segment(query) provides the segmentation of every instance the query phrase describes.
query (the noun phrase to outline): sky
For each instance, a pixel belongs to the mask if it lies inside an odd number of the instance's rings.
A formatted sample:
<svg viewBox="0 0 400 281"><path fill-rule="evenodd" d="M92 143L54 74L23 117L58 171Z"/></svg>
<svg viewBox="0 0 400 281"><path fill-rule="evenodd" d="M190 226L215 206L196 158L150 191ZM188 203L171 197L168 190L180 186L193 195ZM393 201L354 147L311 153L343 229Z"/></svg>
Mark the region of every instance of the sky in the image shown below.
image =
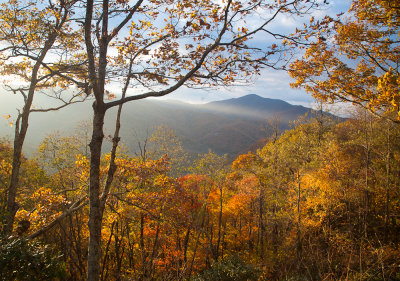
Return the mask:
<svg viewBox="0 0 400 281"><path fill-rule="evenodd" d="M294 81L287 72L270 69L264 69L259 77L254 83L243 86L231 86L227 88L209 89L204 90L200 89L194 89L182 88L177 91L162 98L168 100L177 100L192 103L205 103L213 101L235 98L250 94L255 94L267 98L281 99L292 104L301 105L308 107L314 107L314 101L311 95L306 93L303 89L292 89L289 84ZM327 9L314 12L313 16L318 19L327 14L333 16L341 12L345 12L350 8L351 0L331 0ZM300 24L293 18L285 16L278 18L272 27L279 31L293 31Z"/></svg>
<svg viewBox="0 0 400 281"><path fill-rule="evenodd" d="M191 103L206 103L212 101L223 100L232 98L236 98L250 94L256 94L266 98L281 99L290 103L310 107L313 103L313 98L303 90L296 89L292 89L289 84L291 80L290 76L286 72L268 69L265 69L254 83L248 85L238 86L233 86L215 89L194 89L182 88L175 92L167 96L163 97L163 99L170 100L178 100Z"/></svg>
<svg viewBox="0 0 400 281"><path fill-rule="evenodd" d="M294 81L285 71L281 71L270 69L263 69L258 79L251 84L239 86L232 86L224 88L200 89L193 89L182 87L176 91L168 95L160 98L166 100L177 100L192 103L205 103L213 101L235 98L250 94L256 94L260 96L268 98L281 99L292 104L301 105L308 107L313 107L314 102L311 96L301 89L292 89L289 84ZM269 28L277 32L282 32L289 33L294 31L296 27L301 25L301 21L292 17L284 16L279 16L276 20ZM328 8L320 11L313 12L314 18L320 18L327 14L333 16L339 12L348 10L352 0L330 0ZM12 105L11 107L15 108L16 97L8 94L2 94L1 100L2 106L0 108L5 106L5 104ZM258 26L259 23L251 19L246 21L246 24L250 26ZM2 115L8 112L1 112Z"/></svg>
<svg viewBox="0 0 400 281"><path fill-rule="evenodd" d="M183 87L172 93L164 97L156 99L173 100L177 100L190 103L199 104L214 101L241 97L250 94L256 94L263 97L283 100L292 104L301 105L308 107L315 107L313 98L303 90L299 89L292 89L289 84L293 81L285 71L280 71L269 69L263 69L258 79L251 84L239 86L233 86L225 88L201 89L192 89ZM21 97L7 93L0 86L0 132L4 133L11 134L13 129L8 122L15 118L16 109L22 105L22 101ZM326 14L333 16L339 12L348 10L352 0L331 0L328 9L313 14L316 18L321 17ZM280 17L273 27L278 31L294 30L300 23L289 17ZM12 118L8 120L1 117L8 114L12 114ZM253 22L249 21L248 24L258 24ZM337 107L344 107L342 104Z"/></svg>

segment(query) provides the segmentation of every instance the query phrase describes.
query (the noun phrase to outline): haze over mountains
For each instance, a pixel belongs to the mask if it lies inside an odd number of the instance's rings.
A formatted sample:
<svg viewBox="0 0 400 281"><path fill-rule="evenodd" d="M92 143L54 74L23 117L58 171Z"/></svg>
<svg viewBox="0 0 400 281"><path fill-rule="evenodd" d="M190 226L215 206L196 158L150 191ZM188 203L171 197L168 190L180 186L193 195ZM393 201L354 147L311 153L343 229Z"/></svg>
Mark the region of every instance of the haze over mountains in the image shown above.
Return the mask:
<svg viewBox="0 0 400 281"><path fill-rule="evenodd" d="M153 99L136 101L125 104L123 110L121 140L132 151L136 151L138 140L142 141L150 136L155 127L162 125L167 126L174 130L186 149L195 153L206 152L210 149L217 153L234 155L238 153L246 152L248 148L261 139L266 138L268 134L265 129L265 125L268 119L278 118L280 123L280 130L289 128L289 122L313 110L302 106L292 105L281 100L265 98L252 94L246 96L199 105L190 104L182 102L157 100ZM92 112L89 102L73 105L56 112L32 114L26 142L25 152L29 154L36 149L43 138L48 134L57 131L64 135L72 134L81 121L90 120ZM105 124L107 136L113 132L116 108L107 113ZM12 129L2 122L1 135L12 135ZM6 108L0 106L1 114L6 114L5 110L10 110L10 107Z"/></svg>

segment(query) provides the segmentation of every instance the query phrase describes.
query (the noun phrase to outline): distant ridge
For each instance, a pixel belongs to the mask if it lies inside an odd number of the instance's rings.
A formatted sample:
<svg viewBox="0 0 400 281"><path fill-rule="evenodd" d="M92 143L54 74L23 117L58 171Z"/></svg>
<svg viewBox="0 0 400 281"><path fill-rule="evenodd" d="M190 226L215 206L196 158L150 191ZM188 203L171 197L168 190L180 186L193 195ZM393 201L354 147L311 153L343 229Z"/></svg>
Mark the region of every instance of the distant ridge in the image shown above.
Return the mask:
<svg viewBox="0 0 400 281"><path fill-rule="evenodd" d="M256 94L249 94L244 96L236 98L226 99L228 100L215 101L207 103L207 105L234 105L245 106L258 107L263 106L266 104L275 104L283 106L293 106L288 103L282 100L278 99L274 99L262 97Z"/></svg>
<svg viewBox="0 0 400 281"><path fill-rule="evenodd" d="M245 152L263 139L267 139L269 132L264 131L267 119L279 118L281 132L288 128L290 121L295 120L307 113L313 112L313 110L302 106L291 105L283 100L264 98L254 94L250 94L242 97L196 105L183 102L166 101L154 99L140 100L125 104L123 109L121 135L122 142L133 152L137 149L138 140L149 138L151 133L156 126L165 125L172 129L182 141L185 148L194 153L201 153L206 152L210 149L220 154L234 155ZM42 114L32 114L27 138L26 152L31 153L35 151L42 139L48 134L57 130L66 135L72 134L80 121L90 120L92 112L90 102L67 107L59 111ZM105 128L105 134L109 135L113 131L115 119L115 108L106 113ZM13 128L3 124L1 135L12 135ZM0 108L1 114L7 114L10 106L1 103Z"/></svg>
<svg viewBox="0 0 400 281"><path fill-rule="evenodd" d="M265 98L255 94L250 94L238 98L234 98L226 100L211 102L204 105L205 108L212 111L217 111L232 115L265 120L266 118L277 117L283 121L287 122L296 119L300 115L304 115L312 109L297 105L292 105L282 100L277 99Z"/></svg>

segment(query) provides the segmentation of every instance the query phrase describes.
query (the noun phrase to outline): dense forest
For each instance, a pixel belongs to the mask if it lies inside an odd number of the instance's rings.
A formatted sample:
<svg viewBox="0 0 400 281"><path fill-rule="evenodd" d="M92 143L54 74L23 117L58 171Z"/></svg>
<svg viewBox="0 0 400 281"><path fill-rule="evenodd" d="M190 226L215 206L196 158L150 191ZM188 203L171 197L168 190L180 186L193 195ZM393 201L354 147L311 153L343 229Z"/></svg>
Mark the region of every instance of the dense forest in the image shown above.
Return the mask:
<svg viewBox="0 0 400 281"><path fill-rule="evenodd" d="M15 130L11 140L0 140L0 280L382 280L400 280L400 116L400 5L396 0L352 0L348 12L328 15L329 1L301 0L147 1L103 0L9 1L0 4L0 69L2 86L9 92L21 97L23 104L18 111L5 116ZM123 104L151 97L162 97L182 88L214 88L250 84L266 69L288 71L293 79L292 87L304 89L318 101L319 109L293 122L290 129L282 131L277 118L266 118L263 128L267 135L262 147L231 159L213 152L194 155L187 152L173 131L165 127L156 128L150 138L138 144L136 154L125 149L132 139L121 139ZM79 125L75 134L65 136L50 132L32 157L24 157L23 150L32 114L44 114L81 102L87 102L87 111L92 113L91 122ZM324 113L324 105L336 102L354 111L345 121ZM285 17L292 19L299 25L290 31L280 25ZM110 134L104 132L105 120L114 119L114 131ZM47 97L58 102L35 104L37 95Z"/></svg>
<svg viewBox="0 0 400 281"><path fill-rule="evenodd" d="M388 121L376 118L361 110L357 116L340 123L322 115L297 121L294 128L281 134L273 121L269 122L272 134L266 145L255 153L241 155L230 165L225 158L211 152L190 160L173 133L163 128L156 130L142 154L137 156L127 155L121 147L116 158L117 168L111 192L106 204L102 236L101 280L184 280L192 276L193 280L298 280L395 280L399 279L400 183L400 128ZM66 274L69 280L85 279L88 236L87 226L88 210L86 194L89 173L88 152L80 133L74 136L51 135L44 140L34 160L23 159L21 175L21 191L18 198L20 208L16 215L16 232L18 236L32 239L41 235L40 241L50 246L47 250L49 254L59 257L56 264L47 265L48 260L39 260L54 271L46 271L41 274ZM21 254L30 246L3 241L2 250L2 262L7 258L12 265L3 263L1 273L4 280L19 275L21 279L32 269L21 267L29 258ZM1 149L1 183L7 185L10 176L12 150L10 144L3 141ZM106 179L110 154L103 154L101 169L101 181ZM57 218L53 228L46 228Z"/></svg>

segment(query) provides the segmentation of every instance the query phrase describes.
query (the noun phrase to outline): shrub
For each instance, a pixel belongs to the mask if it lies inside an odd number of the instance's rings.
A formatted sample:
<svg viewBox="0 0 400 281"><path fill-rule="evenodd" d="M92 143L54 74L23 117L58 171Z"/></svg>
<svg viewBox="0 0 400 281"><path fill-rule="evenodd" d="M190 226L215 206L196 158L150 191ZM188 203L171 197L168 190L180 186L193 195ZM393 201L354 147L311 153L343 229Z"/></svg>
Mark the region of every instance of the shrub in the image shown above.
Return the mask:
<svg viewBox="0 0 400 281"><path fill-rule="evenodd" d="M220 261L213 263L211 267L207 269L200 274L192 278L192 281L204 281L208 280L223 281L254 281L258 280L260 275L261 275L261 271L251 264L247 264L236 255Z"/></svg>
<svg viewBox="0 0 400 281"><path fill-rule="evenodd" d="M55 256L48 246L44 246L36 242L30 242L23 238L18 238L12 237L8 238L0 238L0 280L5 280L9 281L14 280L22 281L63 280L65 277L65 264L60 260L60 256Z"/></svg>

